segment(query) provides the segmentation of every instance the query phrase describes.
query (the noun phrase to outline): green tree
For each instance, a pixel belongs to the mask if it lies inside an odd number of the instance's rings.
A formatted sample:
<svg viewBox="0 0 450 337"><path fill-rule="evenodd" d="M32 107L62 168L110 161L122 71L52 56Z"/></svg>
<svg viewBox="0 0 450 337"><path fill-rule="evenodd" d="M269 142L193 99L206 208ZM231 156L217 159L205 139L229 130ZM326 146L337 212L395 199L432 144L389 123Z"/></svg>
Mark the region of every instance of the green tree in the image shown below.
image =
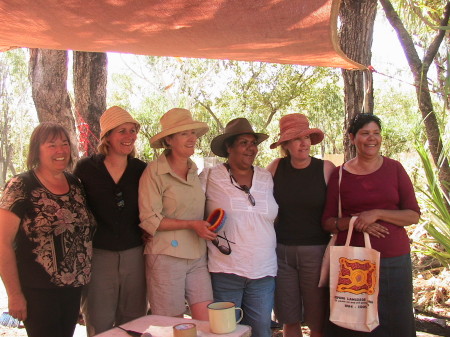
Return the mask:
<svg viewBox="0 0 450 337"><path fill-rule="evenodd" d="M417 125L421 123L421 116L417 112L417 103L414 98L410 96L408 92L390 86L375 90L375 98L374 113L382 119L382 133L383 137L382 150L383 155L394 158L397 154L407 152L415 152L414 144L411 140L415 137Z"/></svg>
<svg viewBox="0 0 450 337"><path fill-rule="evenodd" d="M120 81L121 85L119 90L115 90L111 97L129 106L131 110L142 123L141 135L148 140L159 131L159 117L170 108L177 106L190 109L196 118L208 122L211 131L199 141L199 154L205 157L212 155L209 148L209 144L213 137L222 132L227 122L236 117L245 117L249 119L256 130L266 132L275 139L278 132L278 119L286 113L303 112L313 119L318 127L327 128L329 124L331 131L326 143L332 144L318 152L336 152L343 149L335 142L341 137L339 124L343 117L343 103L340 97L341 85L338 71L330 68L306 67L255 62L240 62L236 61L157 57L136 57L128 67L128 74L113 75L113 82ZM276 151L268 150L269 140L262 145L259 160L263 165L277 155ZM144 144L144 158L153 158L157 153ZM132 97L141 97L138 104Z"/></svg>
<svg viewBox="0 0 450 337"><path fill-rule="evenodd" d="M426 135L428 141L429 147L434 163L438 168L438 174L442 189L448 194L449 190L445 183L450 181L450 169L447 157L440 164L440 158L443 153L443 139L438 117L430 93L430 86L428 82L428 74L430 67L438 52L445 37L450 15L450 1L428 1L420 6L416 6L419 1L413 1L409 2L414 10L420 9L420 16L432 11L428 10L433 8L432 15L428 15L429 18L439 16L439 23L433 27L434 32L430 37L424 38L417 38L421 35L414 35L414 32L418 32L418 29L412 26L407 26L401 19L390 0L379 0L382 6L385 14L390 23L396 32L403 49L415 82L417 99L419 107L424 123ZM424 56L420 58L419 51Z"/></svg>
<svg viewBox="0 0 450 337"><path fill-rule="evenodd" d="M17 49L0 54L0 108L1 112L0 119L0 186L3 186L6 180L17 173L25 170L26 166L25 161L30 133L33 128L33 116L35 113L30 98L31 94L27 78L27 54L25 50L21 49Z"/></svg>

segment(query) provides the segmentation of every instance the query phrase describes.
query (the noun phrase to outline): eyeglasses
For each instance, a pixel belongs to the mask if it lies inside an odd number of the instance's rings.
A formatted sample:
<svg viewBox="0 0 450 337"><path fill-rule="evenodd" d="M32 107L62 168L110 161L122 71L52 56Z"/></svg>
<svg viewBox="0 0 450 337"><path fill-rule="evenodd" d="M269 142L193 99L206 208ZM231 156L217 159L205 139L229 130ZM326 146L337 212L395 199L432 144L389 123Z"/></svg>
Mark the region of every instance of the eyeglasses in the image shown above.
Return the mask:
<svg viewBox="0 0 450 337"><path fill-rule="evenodd" d="M247 194L248 199L252 206L256 206L256 202L254 198L250 192L250 188L246 185L239 185L232 175L230 166L228 165L226 165L229 175L231 184L238 189L242 191Z"/></svg>
<svg viewBox="0 0 450 337"><path fill-rule="evenodd" d="M217 235L217 236L212 242L219 250L222 254L226 255L230 255L232 251L231 248L230 243L235 244L235 243L227 239L226 234L224 231L224 236ZM219 238L220 238L226 241L227 242L227 246L218 244L220 243Z"/></svg>
<svg viewBox="0 0 450 337"><path fill-rule="evenodd" d="M115 193L115 197L116 205L117 206L119 210L121 210L123 209L125 205L125 201L124 200L122 191L118 191Z"/></svg>

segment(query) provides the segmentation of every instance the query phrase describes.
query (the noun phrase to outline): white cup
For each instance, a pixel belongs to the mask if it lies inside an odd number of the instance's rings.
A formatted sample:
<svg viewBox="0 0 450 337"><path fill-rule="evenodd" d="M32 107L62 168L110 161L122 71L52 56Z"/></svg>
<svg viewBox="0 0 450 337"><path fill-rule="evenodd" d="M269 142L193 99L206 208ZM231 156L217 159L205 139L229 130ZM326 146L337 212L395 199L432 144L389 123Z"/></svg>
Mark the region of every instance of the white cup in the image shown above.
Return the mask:
<svg viewBox="0 0 450 337"><path fill-rule="evenodd" d="M211 332L218 334L224 334L233 332L236 328L237 323L241 321L243 317L243 312L241 308L237 308L233 302L214 302L208 305L208 311L210 327ZM236 322L236 310L240 310L240 317Z"/></svg>

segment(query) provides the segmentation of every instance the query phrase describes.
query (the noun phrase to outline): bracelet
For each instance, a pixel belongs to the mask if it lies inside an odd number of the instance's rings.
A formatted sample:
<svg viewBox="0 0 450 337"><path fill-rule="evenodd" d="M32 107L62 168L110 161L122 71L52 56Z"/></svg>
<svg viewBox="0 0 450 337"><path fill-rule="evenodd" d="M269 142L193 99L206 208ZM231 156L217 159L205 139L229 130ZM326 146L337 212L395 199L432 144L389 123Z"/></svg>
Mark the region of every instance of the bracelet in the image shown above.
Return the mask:
<svg viewBox="0 0 450 337"><path fill-rule="evenodd" d="M338 224L338 216L337 218L336 216L335 221L334 223L337 230L339 233L341 231L338 226L339 222Z"/></svg>

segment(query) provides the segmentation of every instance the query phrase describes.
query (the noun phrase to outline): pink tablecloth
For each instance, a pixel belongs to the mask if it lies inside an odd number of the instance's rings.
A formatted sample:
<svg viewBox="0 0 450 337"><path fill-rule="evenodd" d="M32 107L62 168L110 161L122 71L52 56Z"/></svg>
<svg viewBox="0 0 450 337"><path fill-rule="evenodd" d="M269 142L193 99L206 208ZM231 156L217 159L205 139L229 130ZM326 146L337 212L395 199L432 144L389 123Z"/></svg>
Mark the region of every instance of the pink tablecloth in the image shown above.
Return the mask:
<svg viewBox="0 0 450 337"><path fill-rule="evenodd" d="M211 332L208 321L201 321L189 319L171 317L154 315L147 315L122 325L120 327L142 333L147 332L151 333L153 337L173 337L173 326L182 323L192 323L196 324L197 332L198 337L218 336L229 337L249 337L251 334L251 327L244 325L238 325L235 331L231 333L218 335ZM115 328L95 336L99 337L129 337L127 333L117 328Z"/></svg>

